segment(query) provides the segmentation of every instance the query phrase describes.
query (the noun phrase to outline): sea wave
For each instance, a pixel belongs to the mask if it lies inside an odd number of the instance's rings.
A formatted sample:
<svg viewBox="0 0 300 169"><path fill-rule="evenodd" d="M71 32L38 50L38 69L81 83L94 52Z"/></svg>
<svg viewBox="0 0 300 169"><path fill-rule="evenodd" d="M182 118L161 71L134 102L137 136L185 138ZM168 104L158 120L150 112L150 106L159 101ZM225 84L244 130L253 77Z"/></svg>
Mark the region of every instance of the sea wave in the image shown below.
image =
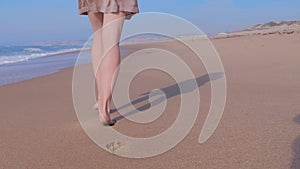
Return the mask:
<svg viewBox="0 0 300 169"><path fill-rule="evenodd" d="M42 52L43 50L39 48L25 48L24 51L33 52Z"/></svg>
<svg viewBox="0 0 300 169"><path fill-rule="evenodd" d="M9 64L19 62L21 62L36 58L49 56L56 55L66 54L74 52L79 52L84 49L80 48L76 48L64 49L56 51L48 52L42 52L44 51L38 48L25 48L24 51L28 51L32 53L30 54L21 55L5 56L0 56L0 65Z"/></svg>

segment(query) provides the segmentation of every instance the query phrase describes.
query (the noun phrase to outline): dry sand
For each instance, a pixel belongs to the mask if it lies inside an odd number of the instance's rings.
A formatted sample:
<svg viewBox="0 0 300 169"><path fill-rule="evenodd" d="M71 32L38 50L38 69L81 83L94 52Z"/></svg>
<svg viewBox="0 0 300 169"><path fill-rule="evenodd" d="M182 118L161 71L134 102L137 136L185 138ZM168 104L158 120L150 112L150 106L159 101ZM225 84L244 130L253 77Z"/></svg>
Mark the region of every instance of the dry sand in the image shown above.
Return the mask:
<svg viewBox="0 0 300 169"><path fill-rule="evenodd" d="M128 169L139 168L208 168L212 169L229 168L252 168L300 168L300 80L299 76L300 70L300 34L286 35L249 36L212 40L218 51L223 62L227 78L228 92L225 111L219 126L211 138L204 144L198 144L198 137L209 107L210 99L210 84L205 79L206 72L200 62L195 60L191 54L181 53L192 68L197 77L202 77L203 81L199 86L201 101L200 113L192 130L183 141L174 148L167 152L158 156L142 159L132 159L120 157L109 153L99 147L91 141L80 126L73 107L72 98L72 78L73 68L68 68L51 75L0 87L0 100L1 106L0 121L0 168L14 168L18 169L27 168L67 168L71 169L116 168ZM168 99L167 108L161 118L149 124L136 124L125 119L119 120L114 128L127 135L137 137L152 136L163 131L172 124L177 115L181 95L177 95ZM164 73L152 70L140 74L134 79L130 93L132 100L142 93L151 89L166 87L174 84L174 80ZM180 52L176 44L156 44L160 47L169 47ZM138 107L146 104L143 102L136 105ZM115 112L112 117L119 116Z"/></svg>

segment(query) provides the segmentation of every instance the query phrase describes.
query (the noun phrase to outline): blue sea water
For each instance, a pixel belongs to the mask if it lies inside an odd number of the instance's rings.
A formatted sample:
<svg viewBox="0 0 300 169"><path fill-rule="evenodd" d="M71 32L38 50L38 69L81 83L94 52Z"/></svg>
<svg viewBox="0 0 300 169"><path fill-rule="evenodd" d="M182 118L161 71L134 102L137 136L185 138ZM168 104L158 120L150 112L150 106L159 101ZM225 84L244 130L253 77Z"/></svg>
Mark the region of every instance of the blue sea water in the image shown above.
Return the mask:
<svg viewBox="0 0 300 169"><path fill-rule="evenodd" d="M22 81L30 79L37 77L48 75L59 71L60 69L74 66L79 55L82 49L90 49L92 40L87 43L84 41L62 41L60 42L41 42L32 44L6 45L0 45L0 86ZM121 56L126 56L131 52L127 49L122 47L122 44L133 44L167 39L166 37L159 35L145 34L145 35L133 37L134 38L127 39L121 42ZM80 61L80 64L91 63L91 59L90 57Z"/></svg>
<svg viewBox="0 0 300 169"><path fill-rule="evenodd" d="M80 51L83 47L84 41L70 41L66 42L47 42L34 44L18 45L4 45L0 46L0 85L5 85L26 80L31 79L37 77L48 75L59 71L60 69L70 67L75 65L78 56ZM88 57L86 60L81 62L81 64L88 63L91 61Z"/></svg>
<svg viewBox="0 0 300 169"><path fill-rule="evenodd" d="M79 62L76 63L78 57L81 49L90 49L90 45L84 46L85 41L72 41L68 42L51 42L28 45L20 45L0 46L0 86L18 82L51 74L59 71L60 69L70 67L77 65L89 63L91 62L91 57L84 57L84 59L81 58ZM128 50L121 47L121 56L124 56L130 52ZM90 56L90 50L86 50L84 55Z"/></svg>
<svg viewBox="0 0 300 169"><path fill-rule="evenodd" d="M51 55L60 54L68 52L77 51L81 49L84 43L84 41L65 41L63 42L46 42L33 44L15 45L4 45L0 46L0 65L3 65L13 63L30 60L31 59L48 56Z"/></svg>

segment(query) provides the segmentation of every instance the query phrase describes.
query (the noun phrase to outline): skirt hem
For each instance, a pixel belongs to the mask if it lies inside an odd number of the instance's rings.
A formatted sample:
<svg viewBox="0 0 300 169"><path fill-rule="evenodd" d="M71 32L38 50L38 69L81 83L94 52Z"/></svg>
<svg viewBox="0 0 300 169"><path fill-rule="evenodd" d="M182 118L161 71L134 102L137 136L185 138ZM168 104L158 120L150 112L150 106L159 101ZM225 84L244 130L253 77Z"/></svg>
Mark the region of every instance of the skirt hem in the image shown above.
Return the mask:
<svg viewBox="0 0 300 169"><path fill-rule="evenodd" d="M85 7L83 7L79 9L78 10L79 15L86 15L89 13L87 12L98 13L98 12L105 13L110 13L125 12L126 14L125 19L130 19L134 14L139 13L139 11L137 7L134 7L130 9L109 9L111 10L104 9L100 9Z"/></svg>

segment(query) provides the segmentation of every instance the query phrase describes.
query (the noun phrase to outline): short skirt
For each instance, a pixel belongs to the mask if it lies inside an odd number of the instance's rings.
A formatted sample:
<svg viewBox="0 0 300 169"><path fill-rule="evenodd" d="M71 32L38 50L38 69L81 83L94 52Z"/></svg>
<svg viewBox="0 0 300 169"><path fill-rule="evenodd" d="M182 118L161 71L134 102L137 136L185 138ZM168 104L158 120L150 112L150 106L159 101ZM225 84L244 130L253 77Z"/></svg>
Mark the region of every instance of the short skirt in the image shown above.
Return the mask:
<svg viewBox="0 0 300 169"><path fill-rule="evenodd" d="M137 0L78 0L78 13L81 15L87 15L88 12L92 12L95 13L99 12L106 13L125 12L126 14L125 20L126 19L130 19L132 16L133 15L139 12Z"/></svg>

